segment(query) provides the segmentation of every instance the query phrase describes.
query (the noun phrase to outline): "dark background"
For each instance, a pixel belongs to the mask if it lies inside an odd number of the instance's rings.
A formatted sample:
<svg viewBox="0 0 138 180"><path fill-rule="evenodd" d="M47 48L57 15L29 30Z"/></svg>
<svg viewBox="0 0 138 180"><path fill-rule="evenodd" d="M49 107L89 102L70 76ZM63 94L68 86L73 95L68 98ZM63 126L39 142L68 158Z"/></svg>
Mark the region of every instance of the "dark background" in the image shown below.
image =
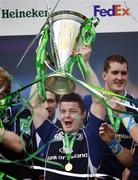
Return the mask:
<svg viewBox="0 0 138 180"><path fill-rule="evenodd" d="M129 64L129 80L131 83L131 88L129 85L129 90L137 96L138 78L137 79L138 71L137 73L138 65L138 32L129 32L127 33L97 33L96 35L96 39L94 43L93 50L91 57L91 64L94 69L99 77L102 84L103 86L103 82L101 76L103 69L103 63L104 61L109 55L114 54L118 54L122 55L128 60ZM21 87L26 85L30 83L35 79L36 73L35 60L36 62L36 49L38 45L38 38L35 42L27 54L17 68L17 65L20 61L25 51L29 45L36 36L1 36L0 39L0 65L4 68L12 75L13 79L13 86L12 91L14 91ZM30 90L30 87L22 92L25 98L27 98ZM77 78L79 73L77 69L75 67L74 72ZM132 89L135 88L135 90Z"/></svg>

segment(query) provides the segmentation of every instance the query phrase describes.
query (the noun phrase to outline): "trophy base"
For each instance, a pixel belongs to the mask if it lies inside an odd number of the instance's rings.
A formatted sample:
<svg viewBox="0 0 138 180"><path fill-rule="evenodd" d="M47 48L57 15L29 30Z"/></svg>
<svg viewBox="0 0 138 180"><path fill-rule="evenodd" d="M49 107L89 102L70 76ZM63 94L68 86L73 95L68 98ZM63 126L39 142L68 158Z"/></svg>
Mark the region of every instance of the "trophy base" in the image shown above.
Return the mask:
<svg viewBox="0 0 138 180"><path fill-rule="evenodd" d="M48 78L47 77L45 84L46 82L46 88L47 90L59 95L69 94L73 92L74 92L75 88L75 84L74 81L73 81L67 77L63 74L51 74L53 75L49 75Z"/></svg>

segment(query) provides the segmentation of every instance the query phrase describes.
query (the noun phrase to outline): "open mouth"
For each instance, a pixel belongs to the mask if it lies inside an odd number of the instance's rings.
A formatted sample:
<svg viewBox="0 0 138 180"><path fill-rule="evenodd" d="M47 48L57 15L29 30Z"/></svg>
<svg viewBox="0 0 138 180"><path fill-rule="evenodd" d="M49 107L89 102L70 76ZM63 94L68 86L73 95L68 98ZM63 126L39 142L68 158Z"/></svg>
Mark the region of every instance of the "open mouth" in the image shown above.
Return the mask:
<svg viewBox="0 0 138 180"><path fill-rule="evenodd" d="M69 126L73 123L70 121L66 121L64 122L66 126Z"/></svg>
<svg viewBox="0 0 138 180"><path fill-rule="evenodd" d="M51 112L51 109L50 108L46 108L48 112Z"/></svg>

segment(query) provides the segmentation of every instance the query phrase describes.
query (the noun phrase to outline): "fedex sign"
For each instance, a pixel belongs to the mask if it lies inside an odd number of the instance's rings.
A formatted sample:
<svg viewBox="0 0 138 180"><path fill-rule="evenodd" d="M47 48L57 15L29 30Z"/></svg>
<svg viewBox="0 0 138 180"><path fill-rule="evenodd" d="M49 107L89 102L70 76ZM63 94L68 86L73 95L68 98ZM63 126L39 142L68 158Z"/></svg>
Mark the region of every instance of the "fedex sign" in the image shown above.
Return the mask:
<svg viewBox="0 0 138 180"><path fill-rule="evenodd" d="M111 5L113 6L109 9L104 9L103 7L102 9L100 5L95 5L94 8L94 16L98 16L99 15L104 17L107 16L129 16L129 8L124 8L120 5L118 4L116 5Z"/></svg>

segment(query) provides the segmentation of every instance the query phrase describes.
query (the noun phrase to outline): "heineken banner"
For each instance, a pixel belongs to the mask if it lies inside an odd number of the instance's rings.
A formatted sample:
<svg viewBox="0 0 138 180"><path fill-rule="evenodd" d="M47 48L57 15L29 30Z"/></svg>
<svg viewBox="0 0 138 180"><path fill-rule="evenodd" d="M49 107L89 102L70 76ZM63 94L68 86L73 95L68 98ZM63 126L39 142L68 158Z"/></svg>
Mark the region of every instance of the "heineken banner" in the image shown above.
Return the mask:
<svg viewBox="0 0 138 180"><path fill-rule="evenodd" d="M105 0L107 1L98 0L46 0L48 1L42 0L0 0L1 4L0 13L0 23L1 28L0 33L1 36L18 35L33 35L38 33L40 29L46 21L46 18L52 13L56 11L63 10L70 10L78 12L88 17L96 16L100 19L100 23L97 28L97 32L136 32L138 29L138 15L137 11L138 5L138 0L125 0L127 1L119 0Z"/></svg>

